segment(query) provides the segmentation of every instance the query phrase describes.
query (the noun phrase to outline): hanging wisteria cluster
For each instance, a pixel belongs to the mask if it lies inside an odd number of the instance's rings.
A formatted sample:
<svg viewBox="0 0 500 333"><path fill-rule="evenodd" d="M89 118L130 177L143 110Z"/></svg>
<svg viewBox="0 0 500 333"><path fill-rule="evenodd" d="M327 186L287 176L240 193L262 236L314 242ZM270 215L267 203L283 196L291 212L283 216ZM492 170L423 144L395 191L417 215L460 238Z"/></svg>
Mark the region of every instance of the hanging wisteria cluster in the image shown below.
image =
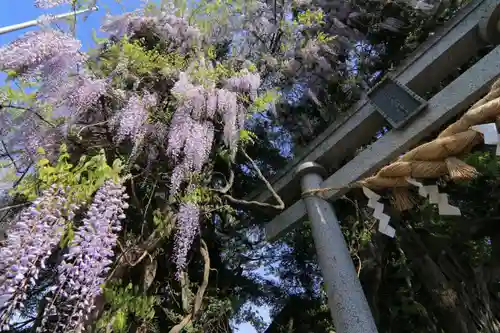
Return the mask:
<svg viewBox="0 0 500 333"><path fill-rule="evenodd" d="M34 2L36 7L46 9L54 7L65 4L71 3L74 1L70 0L35 0Z"/></svg>
<svg viewBox="0 0 500 333"><path fill-rule="evenodd" d="M51 299L50 306L46 307L44 319L39 329L42 333L50 325L52 332L69 332L74 331L81 332L84 328L84 321L94 307L93 303L96 296L100 295L114 255L113 250L117 241L117 234L121 229L120 220L125 219L124 210L128 208L127 199L124 186L109 180L98 190L84 220L69 245L69 253L64 255L64 259L58 268L58 286ZM51 314L58 315L58 323L53 323L46 320Z"/></svg>
<svg viewBox="0 0 500 333"><path fill-rule="evenodd" d="M116 37L120 38L126 35L131 36L137 31L144 27L148 27L154 31L165 41L171 44L170 49L181 53L185 53L199 47L202 40L202 36L199 30L189 24L187 20L165 11L163 11L159 14L150 14L146 15L142 12L138 12L127 13L117 16L108 16L101 29Z"/></svg>
<svg viewBox="0 0 500 333"><path fill-rule="evenodd" d="M141 97L134 93L129 97L124 108L118 111L112 120L110 126L116 130L116 134L114 138L116 143L120 143L126 139L130 139L133 145L129 158L130 162L135 159L143 146L145 135L151 135L155 128L148 125L149 110L157 104L157 99L155 95L144 90L143 96Z"/></svg>
<svg viewBox="0 0 500 333"><path fill-rule="evenodd" d="M30 207L22 211L18 219L8 233L6 244L0 248L0 319L2 331L8 330L9 319L13 312L19 309L26 298L26 290L31 285L35 285L41 268L45 269L45 262L50 256L54 247L58 244L65 229L67 222L74 218L74 212L78 207L68 202L64 189L53 185L51 188L45 191L39 199L35 200Z"/></svg>
<svg viewBox="0 0 500 333"><path fill-rule="evenodd" d="M214 122L217 115L221 117L224 124L224 142L231 149L233 157L236 150L240 130L244 128L246 109L243 103L238 101L238 92L245 93L254 98L260 85L260 75L245 72L240 76L228 79L224 89L206 88L200 85L195 85L191 82L188 74L183 72L171 91L178 98L178 106L173 116L169 130L167 152L174 162L175 166L171 176L170 195L175 196L178 192L182 184L192 172L200 172L209 158L212 147L215 131ZM182 204L177 219L178 229L175 240L175 260L179 271L185 267L187 251L190 247L197 233L200 211L198 207L191 203Z"/></svg>
<svg viewBox="0 0 500 333"><path fill-rule="evenodd" d="M251 100L255 99L257 95L257 91L261 84L261 79L259 73L249 73L248 69L244 69L240 75L235 77L229 78L226 83L226 87L230 90L249 94Z"/></svg>
<svg viewBox="0 0 500 333"><path fill-rule="evenodd" d="M190 82L188 74L184 73L179 74L179 79L173 87L172 92L178 99L178 106L173 116L168 137L168 154L178 163L173 173L171 184L171 195L175 195L188 172L199 172L208 159L214 136L214 129L213 124L216 115L221 115L224 125L224 143L234 152L236 148L240 130L244 128L246 109L242 103L238 101L238 91L247 93L254 98L260 83L260 78L258 74L248 74L228 79L226 89L206 88L200 85L194 85Z"/></svg>
<svg viewBox="0 0 500 333"><path fill-rule="evenodd" d="M177 268L177 272L178 276L186 266L187 262L187 256L193 242L199 231L199 224L201 216L201 211L199 206L191 202L181 203L177 217L178 222L177 227L177 231L175 237L174 261Z"/></svg>
<svg viewBox="0 0 500 333"><path fill-rule="evenodd" d="M167 154L174 166L170 179L169 195L172 199L180 192L182 185L193 172L200 172L209 159L215 135L216 124L221 120L223 124L223 139L233 159L236 153L240 130L243 129L246 116L246 106L256 98L261 82L259 74L243 70L237 76L227 79L223 88L216 88L214 84L208 86L193 82L189 70L181 73L171 92L177 98L177 106L171 121L167 137ZM102 29L117 37L131 36L137 31L145 27L149 28L166 43L168 49L182 54L196 50L202 40L199 29L188 24L187 20L165 10L159 14L146 14L139 12L128 13L115 17L108 17ZM181 203L177 219L177 233L175 239L175 262L179 271L185 268L187 253L199 229L200 209L194 202ZM137 96L131 96L127 105L117 116L118 131L115 139L119 142L128 137L134 142L140 142L144 136L144 124L148 116L146 103ZM204 67L211 67L203 62Z"/></svg>
<svg viewBox="0 0 500 333"><path fill-rule="evenodd" d="M216 118L220 117L224 125L224 141L234 158L237 147L239 132L243 128L246 115L246 107L239 97L246 94L251 102L256 96L261 83L259 74L243 71L237 76L226 80L224 88L208 87L192 82L188 72L181 72L171 92L177 99L177 107L173 115L167 137L167 154L175 165L170 180L170 196L174 197L178 194L183 182L194 172L201 172L210 155L215 135ZM180 53L196 49L201 40L199 30L189 25L186 20L165 12L155 16L145 15L135 12L108 19L102 29L118 37L131 34L145 26L152 29ZM193 203L182 203L177 219L177 232L175 240L175 262L179 271L185 268L187 253L199 228L200 209ZM127 105L117 116L118 128L116 139L120 143L126 136L139 143L144 136L143 126L148 116L146 103L137 96L131 96Z"/></svg>
<svg viewBox="0 0 500 333"><path fill-rule="evenodd" d="M105 21L101 27L101 30L108 33L113 36L120 38L126 35L130 36L143 27L149 25L154 25L157 17L144 15L140 12L131 12L113 16L107 15Z"/></svg>
<svg viewBox="0 0 500 333"><path fill-rule="evenodd" d="M173 168L170 180L170 197L175 198L183 195L187 196L195 190L193 186L183 187L192 173L200 173L209 160L218 127L222 123L223 139L233 160L237 150L240 131L244 128L248 105L256 98L262 80L258 74L245 70L217 85L204 85L196 80L190 69L182 72L170 92L175 98L175 110L169 124L149 123L159 99L157 95L144 91L123 92L110 87L111 78L98 78L85 69L86 56L80 52L81 43L70 35L50 28L44 22L40 30L28 33L16 41L0 49L0 70L13 70L23 77L36 80L40 83L35 108L45 103L53 107L53 116L65 118L64 128L68 128L91 110L106 92L119 92L122 99L110 113L106 121L108 128L114 131L113 143L118 145L129 139L134 145L133 156L146 135L152 133L166 148L169 166ZM27 209L22 212L18 221L8 233L8 240L0 250L0 323L6 328L13 313L19 309L25 300L27 287L36 283L39 272L58 244L70 224L79 226L66 248L63 261L57 265L57 280L49 295L39 331L67 332L82 331L109 272L124 212L127 207L125 189L121 183L107 181L97 192L83 221L74 221L75 211L80 208L71 204L64 189L54 186L48 190ZM130 36L146 26L165 42L166 48L182 54L195 53L203 39L200 30L188 24L187 20L167 12L148 14L134 12L115 17L108 17L102 29L117 37ZM179 273L186 268L188 252L200 228L201 208L195 201L180 200L173 259ZM36 148L46 146L49 137L40 124L40 119L32 117L25 130L26 150L34 154ZM56 0L35 0L36 5L41 8L50 8L70 1Z"/></svg>
<svg viewBox="0 0 500 333"><path fill-rule="evenodd" d="M124 211L128 206L124 186L109 179L97 192L84 220L76 232L68 247L69 251L58 268L58 284L52 288L53 293L38 331L65 332L81 331L85 316L93 309L92 303L94 298L99 295L114 255L113 250L117 240L117 234L121 229L120 220L125 218ZM36 284L41 269L45 269L45 263L59 243L68 225L75 218L75 212L80 208L66 195L67 191L59 186L54 185L43 193L32 205L21 212L18 220L9 231L5 245L0 250L0 329L8 331L10 318L15 311L20 310L27 296L27 288ZM57 314L57 324L47 321L48 316ZM52 326L48 330L47 325Z"/></svg>
<svg viewBox="0 0 500 333"><path fill-rule="evenodd" d="M132 94L128 100L124 108L118 113L117 113L113 123L117 128L117 133L115 139L119 143L126 138L130 138L134 141L139 141L145 135L146 129L145 125L148 118L148 109L154 107L157 102L155 96L145 91L142 97L135 94Z"/></svg>
<svg viewBox="0 0 500 333"><path fill-rule="evenodd" d="M0 48L0 70L14 70L19 76L38 80L41 85L37 93L37 103L49 103L54 110L53 116L67 118L66 123L59 128L61 135L77 120L80 115L97 101L99 96L105 92L107 81L95 78L80 68L86 59L85 55L80 52L81 43L70 35L44 26L39 30L31 31L8 45ZM33 159L37 148L42 147L46 148L54 146L53 142L58 134L55 128L50 128L50 135L43 129L47 124L41 124L42 120L35 116L39 110L33 110L25 113L23 118L24 122L22 132L23 136L11 136L15 144L24 146L26 160ZM33 108L37 108L36 104Z"/></svg>
<svg viewBox="0 0 500 333"><path fill-rule="evenodd" d="M38 69L42 69L47 64L54 66L58 63L65 62L69 62L68 58L72 60L76 60L81 43L70 35L48 28L27 32L23 37L18 39L6 46L1 48L0 57L0 70L14 70L20 74L31 73Z"/></svg>

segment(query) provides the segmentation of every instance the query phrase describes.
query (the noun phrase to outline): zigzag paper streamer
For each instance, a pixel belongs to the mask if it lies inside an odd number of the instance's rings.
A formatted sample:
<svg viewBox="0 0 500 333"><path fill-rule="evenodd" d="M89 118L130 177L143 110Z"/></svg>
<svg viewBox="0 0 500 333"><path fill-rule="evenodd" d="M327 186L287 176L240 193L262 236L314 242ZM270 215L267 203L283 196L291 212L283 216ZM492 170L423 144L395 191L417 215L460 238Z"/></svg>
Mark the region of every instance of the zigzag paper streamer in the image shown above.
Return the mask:
<svg viewBox="0 0 500 333"><path fill-rule="evenodd" d="M369 189L365 187L362 187L363 191L365 195L369 200L367 206L374 209L373 215L379 222L378 231L392 238L395 236L395 229L389 225L390 218L387 214L383 213L384 207L383 203L378 202L380 196Z"/></svg>
<svg viewBox="0 0 500 333"><path fill-rule="evenodd" d="M496 145L496 155L500 157L500 138L499 136L497 127L495 123L487 123L489 124L484 124L472 126L471 129L481 133L482 134L484 139L484 143L487 145Z"/></svg>
<svg viewBox="0 0 500 333"><path fill-rule="evenodd" d="M428 194L428 192L423 184L419 182L412 178L407 177L406 180L409 183L417 187L418 187L418 191L419 195L425 198L427 198Z"/></svg>
<svg viewBox="0 0 500 333"><path fill-rule="evenodd" d="M406 178L407 182L419 188L419 195L425 198L429 197L429 202L432 204L437 204L439 214L445 216L462 216L459 208L449 204L448 197L447 193L439 193L439 189L437 185L433 185L425 186L421 183L411 178Z"/></svg>

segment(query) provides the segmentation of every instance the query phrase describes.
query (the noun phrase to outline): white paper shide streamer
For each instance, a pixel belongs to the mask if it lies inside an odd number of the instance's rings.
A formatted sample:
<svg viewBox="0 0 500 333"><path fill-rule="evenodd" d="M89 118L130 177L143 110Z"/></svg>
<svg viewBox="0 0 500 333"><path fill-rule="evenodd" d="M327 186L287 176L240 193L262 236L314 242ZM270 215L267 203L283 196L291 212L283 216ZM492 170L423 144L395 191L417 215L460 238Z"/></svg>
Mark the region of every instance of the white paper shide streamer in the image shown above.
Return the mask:
<svg viewBox="0 0 500 333"><path fill-rule="evenodd" d="M496 155L500 157L500 135L499 135L497 127L495 123L487 123L489 124L484 124L472 126L471 129L481 133L483 135L484 143L484 144L489 145L496 145Z"/></svg>
<svg viewBox="0 0 500 333"><path fill-rule="evenodd" d="M423 184L412 178L406 178L407 182L417 187L419 195L425 198L429 197L429 202L432 204L437 204L439 214L443 216L461 216L460 208L450 205L448 199L448 195L445 193L440 193L437 185L430 185L424 186Z"/></svg>
<svg viewBox="0 0 500 333"><path fill-rule="evenodd" d="M417 187L419 195L425 198L428 198L430 203L437 205L439 214L443 216L460 216L461 212L459 208L450 204L446 193L440 193L437 185L424 185L420 182L412 178L406 178L407 182ZM383 213L384 208L384 204L379 202L381 197L366 187L362 187L365 196L369 199L367 206L374 209L373 215L379 222L379 231L387 235L391 238L395 236L395 229L389 225L390 218L387 214ZM484 124L472 126L471 129L476 131L482 134L484 139L484 144L489 145L496 145L496 155L500 157L500 135L495 123L487 123L489 124Z"/></svg>
<svg viewBox="0 0 500 333"><path fill-rule="evenodd" d="M412 178L406 178L407 182L417 187L419 195L425 198L428 198L430 203L437 205L439 214L443 216L460 216L461 212L459 208L450 204L446 193L440 193L437 185L428 185L426 186ZM367 206L374 209L373 216L375 218L379 221L379 231L384 234L392 238L395 236L395 229L389 225L390 218L387 214L383 213L384 208L384 204L378 201L381 197L366 187L362 187L365 196L369 199Z"/></svg>
<svg viewBox="0 0 500 333"><path fill-rule="evenodd" d="M377 201L382 197L366 187L362 187L365 196L369 199L367 206L374 209L373 216L375 218L379 221L379 226L378 231L392 238L395 236L395 229L389 225L390 218L387 214L383 213L384 208L384 204Z"/></svg>

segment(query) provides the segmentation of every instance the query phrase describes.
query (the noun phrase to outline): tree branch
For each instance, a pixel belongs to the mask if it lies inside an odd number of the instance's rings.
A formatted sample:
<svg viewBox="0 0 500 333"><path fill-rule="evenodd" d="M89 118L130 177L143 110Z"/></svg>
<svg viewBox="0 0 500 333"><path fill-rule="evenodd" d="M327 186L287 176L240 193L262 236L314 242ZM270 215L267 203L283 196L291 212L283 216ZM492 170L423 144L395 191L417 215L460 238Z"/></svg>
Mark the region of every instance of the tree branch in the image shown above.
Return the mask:
<svg viewBox="0 0 500 333"><path fill-rule="evenodd" d="M25 203L13 205L2 207L0 208L0 212L7 210L8 210L21 207L31 204L31 202L25 202Z"/></svg>
<svg viewBox="0 0 500 333"><path fill-rule="evenodd" d="M184 328L187 325L195 318L201 307L205 291L208 285L210 269L210 259L207 245L202 238L201 243L201 253L203 257L204 261L204 267L203 280L201 284L198 289L195 299L193 308L191 313L185 316L180 323L174 326L168 333L180 333Z"/></svg>
<svg viewBox="0 0 500 333"><path fill-rule="evenodd" d="M121 250L123 255L123 257L127 262L129 266L129 267L133 267L140 263L147 255L149 256L152 261L153 259L147 250L144 250L143 252L135 261L131 262L128 256L128 252L133 251L131 250L136 249L135 247L127 248L129 249L125 250L124 249L120 242L117 239L117 243Z"/></svg>
<svg viewBox="0 0 500 333"><path fill-rule="evenodd" d="M37 112L30 108L12 105L13 104L8 104L10 105L0 105L0 108L9 108L23 110L28 111L32 113L38 117L38 118L52 127L55 127L55 125L47 120L41 115Z"/></svg>
<svg viewBox="0 0 500 333"><path fill-rule="evenodd" d="M143 207L137 196L135 189L134 177L131 177L130 179L131 187L130 185L131 190L132 198L140 213L141 215L145 214L143 212Z"/></svg>
<svg viewBox="0 0 500 333"><path fill-rule="evenodd" d="M150 253L157 249L161 242L164 237L159 231L155 230L152 234L137 247L143 251L144 251L139 257L139 252L134 253L133 255L142 260ZM130 262L128 257L126 258L122 253L118 259L117 258L117 263L109 275L106 281L113 279L119 279L123 277L129 267ZM94 304L95 308L91 315L89 315L85 326L89 325L93 322L97 321L101 314L104 309L106 302L102 294L95 298ZM166 218L173 219L176 217L170 216ZM136 263L138 259L133 258ZM171 222L175 224L175 219ZM141 259L142 255L144 257Z"/></svg>
<svg viewBox="0 0 500 333"><path fill-rule="evenodd" d="M28 173L31 167L33 166L34 162L31 162L26 168L23 172L21 176L15 181L12 187L13 188L17 187L24 178Z"/></svg>
<svg viewBox="0 0 500 333"><path fill-rule="evenodd" d="M233 170L231 167L231 162L227 160L227 164L229 172L229 178L228 180L224 179L226 180L226 185L221 189L211 189L213 190L220 193L225 194L230 190L233 185L235 177L235 175ZM220 174L225 178L223 174L221 172Z"/></svg>
<svg viewBox="0 0 500 333"><path fill-rule="evenodd" d="M252 35L256 38L267 48L266 43L262 38L262 37L258 35L255 31L251 30Z"/></svg>
<svg viewBox="0 0 500 333"><path fill-rule="evenodd" d="M5 155L10 159L16 170L17 171L19 171L19 168L18 168L16 163L14 159L9 152L9 151L4 141L2 140L0 140L2 145L3 150L5 151Z"/></svg>
<svg viewBox="0 0 500 333"><path fill-rule="evenodd" d="M257 165L253 159L247 154L245 150L241 150L244 155L250 162L258 177L263 181L267 188L271 193L278 203L279 204L271 204L262 202L254 201L249 201L241 199L237 199L227 194L222 197L235 204L247 205L251 205L268 208L272 208L282 210L285 208L285 204L277 192L274 190L272 186L262 173Z"/></svg>

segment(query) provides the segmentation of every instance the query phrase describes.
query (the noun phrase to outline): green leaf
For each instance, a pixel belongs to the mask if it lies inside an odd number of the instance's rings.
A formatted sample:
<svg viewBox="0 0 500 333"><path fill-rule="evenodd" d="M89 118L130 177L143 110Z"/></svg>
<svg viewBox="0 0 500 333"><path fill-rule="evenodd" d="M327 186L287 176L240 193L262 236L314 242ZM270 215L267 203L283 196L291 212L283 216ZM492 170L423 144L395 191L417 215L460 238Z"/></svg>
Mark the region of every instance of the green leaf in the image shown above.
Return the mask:
<svg viewBox="0 0 500 333"><path fill-rule="evenodd" d="M92 29L92 39L96 44L101 45L105 43L108 39L109 38L103 38L97 37L97 34L95 29Z"/></svg>
<svg viewBox="0 0 500 333"><path fill-rule="evenodd" d="M62 250L64 248L73 240L74 236L74 232L72 223L69 223L67 226L66 231L61 240L59 244L59 246Z"/></svg>
<svg viewBox="0 0 500 333"><path fill-rule="evenodd" d="M49 164L50 163L49 160L44 158L44 159L39 160L37 164L39 167L43 167Z"/></svg>
<svg viewBox="0 0 500 333"><path fill-rule="evenodd" d="M252 132L248 130L244 129L242 130L240 130L240 139L242 143L242 144L246 145L247 144L253 144L255 143L255 139L257 139L257 136Z"/></svg>
<svg viewBox="0 0 500 333"><path fill-rule="evenodd" d="M115 330L119 332L123 332L125 330L126 326L127 317L125 313L122 311L118 311L115 315L115 317L112 325Z"/></svg>

